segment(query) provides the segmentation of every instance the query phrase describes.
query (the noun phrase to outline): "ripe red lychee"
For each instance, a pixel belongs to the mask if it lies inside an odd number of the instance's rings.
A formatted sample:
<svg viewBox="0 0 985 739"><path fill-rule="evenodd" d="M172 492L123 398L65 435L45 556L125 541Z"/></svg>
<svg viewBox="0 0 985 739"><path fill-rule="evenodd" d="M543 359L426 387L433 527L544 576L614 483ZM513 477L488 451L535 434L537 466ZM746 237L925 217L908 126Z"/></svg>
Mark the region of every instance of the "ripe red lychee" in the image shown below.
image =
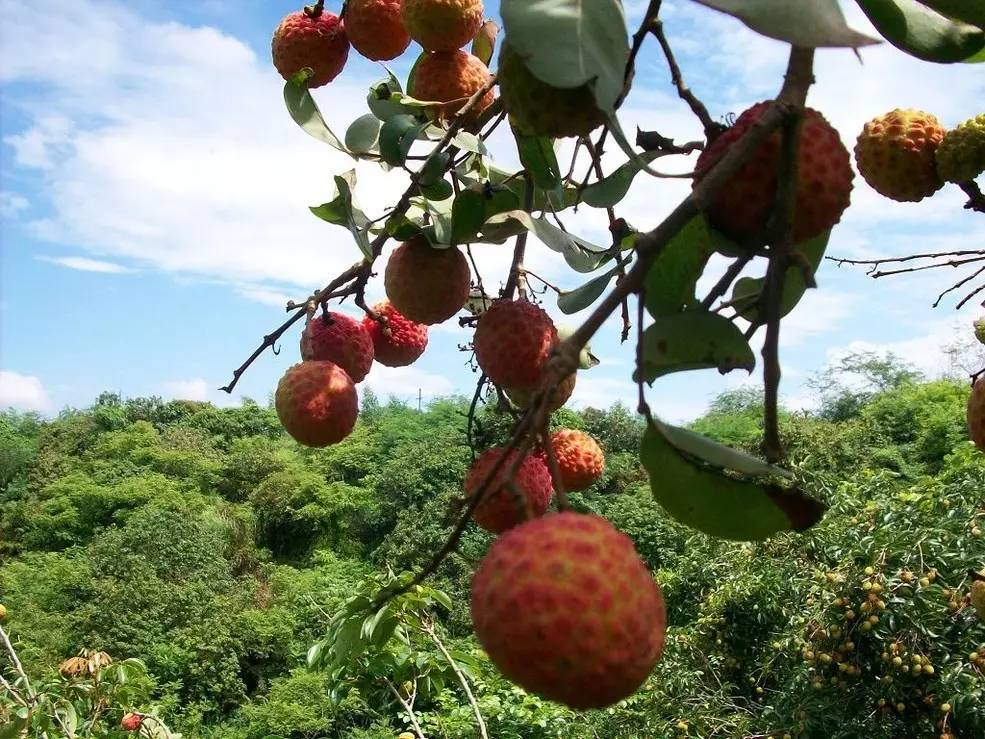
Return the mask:
<svg viewBox="0 0 985 739"><path fill-rule="evenodd" d="M836 224L849 203L854 175L850 165L850 158L836 131L819 112L807 107L802 124L797 163L797 176L792 237L795 244L822 234ZM712 226L733 240L741 242L764 233L776 197L778 164L781 145L781 131L776 131L759 147L750 160L717 191L708 207L706 215ZM741 114L734 125L702 152L696 164L695 183L699 182L736 142L742 138L772 104L764 101L753 106Z"/></svg>
<svg viewBox="0 0 985 739"><path fill-rule="evenodd" d="M363 56L373 61L385 61L394 59L402 54L410 44L410 39L401 17L401 0L348 0L345 6L344 17L344 27L352 47Z"/></svg>
<svg viewBox="0 0 985 739"><path fill-rule="evenodd" d="M433 248L425 237L418 236L400 245L391 255L386 267L384 281L387 296L393 307L410 320L428 325L440 323L452 317L463 307L469 296L470 282L470 272L467 260L457 247Z"/></svg>
<svg viewBox="0 0 985 739"><path fill-rule="evenodd" d="M978 449L985 452L985 379L979 379L974 384L968 400L966 415L970 438Z"/></svg>
<svg viewBox="0 0 985 739"><path fill-rule="evenodd" d="M562 483L566 491L581 491L591 486L603 474L605 462L604 452L593 437L582 431L570 429L560 429L551 435L551 442L557 460Z"/></svg>
<svg viewBox="0 0 985 739"><path fill-rule="evenodd" d="M477 363L492 382L503 387L520 390L534 389L539 382L543 368L558 338L557 330L552 320L543 309L526 300L511 301L498 299L480 318L474 336L474 347Z"/></svg>
<svg viewBox="0 0 985 739"><path fill-rule="evenodd" d="M121 721L121 728L125 731L132 732L140 730L144 718L140 715L132 712L124 715Z"/></svg>
<svg viewBox="0 0 985 739"><path fill-rule="evenodd" d="M563 406L571 396L576 385L577 373L572 373L555 388L548 402L548 412L552 413ZM510 400L519 408L524 409L528 408L535 390L510 388L505 391Z"/></svg>
<svg viewBox="0 0 985 739"><path fill-rule="evenodd" d="M315 74L308 82L308 88L316 88L331 82L341 71L347 59L349 44L341 19L332 13L323 10L319 12L298 11L285 16L275 31L272 40L272 55L274 66L285 80L290 79L303 68L311 68Z"/></svg>
<svg viewBox="0 0 985 739"><path fill-rule="evenodd" d="M521 57L508 44L504 44L499 57L498 78L503 103L510 116L511 123L519 132L529 135L556 138L575 136L586 136L606 121L605 115L598 107L591 87L587 84L574 88L559 88L551 86L539 79L529 70Z"/></svg>
<svg viewBox="0 0 985 739"><path fill-rule="evenodd" d="M427 51L452 51L462 48L474 38L482 23L483 15L483 0L402 0L402 15L404 24L411 37Z"/></svg>
<svg viewBox="0 0 985 739"><path fill-rule="evenodd" d="M275 395L275 407L279 418L286 431L299 443L313 447L323 447L340 442L352 432L358 413L358 403L356 389L349 375L337 365L328 361L305 361L290 368L280 380Z"/></svg>
<svg viewBox="0 0 985 739"><path fill-rule="evenodd" d="M481 501L473 512L473 518L480 527L494 533L500 533L526 520L526 515L519 507L513 490L504 483L510 466L516 459L518 452L511 450L495 478L483 494ZM529 454L520 464L514 480L527 502L528 511L531 517L541 517L546 511L553 492L550 474L542 459ZM474 461L466 477L465 486L466 495L471 498L481 486L505 451L501 448L495 447L486 450Z"/></svg>
<svg viewBox="0 0 985 739"><path fill-rule="evenodd" d="M314 317L308 324L302 334L300 346L302 360L327 361L335 363L349 374L354 383L360 383L369 372L374 359L374 348L372 339L361 321L341 313L331 312Z"/></svg>
<svg viewBox="0 0 985 739"><path fill-rule="evenodd" d="M870 186L885 197L902 202L917 202L933 194L945 184L938 173L935 153L946 132L935 116L922 111L897 109L866 123L856 142L855 157L859 172Z"/></svg>
<svg viewBox="0 0 985 739"><path fill-rule="evenodd" d="M528 521L507 531L493 543L473 577L471 612L476 635L492 661L507 678L530 691L580 710L608 706L631 695L644 681L663 652L667 619L662 594L629 538L600 516L563 512Z"/></svg>
<svg viewBox="0 0 985 739"><path fill-rule="evenodd" d="M413 96L420 101L447 103L432 108L435 118L449 119L462 108L473 95L486 85L491 77L488 67L475 56L460 50L429 53L419 61L414 71L413 86ZM467 120L473 120L494 101L491 89L474 105Z"/></svg>
<svg viewBox="0 0 985 739"><path fill-rule="evenodd" d="M376 361L386 366L397 367L409 365L418 359L427 347L428 339L428 327L423 324L411 321L401 314L387 301L383 301L373 306L372 310L386 320L386 327L368 315L363 318L363 324L373 341Z"/></svg>

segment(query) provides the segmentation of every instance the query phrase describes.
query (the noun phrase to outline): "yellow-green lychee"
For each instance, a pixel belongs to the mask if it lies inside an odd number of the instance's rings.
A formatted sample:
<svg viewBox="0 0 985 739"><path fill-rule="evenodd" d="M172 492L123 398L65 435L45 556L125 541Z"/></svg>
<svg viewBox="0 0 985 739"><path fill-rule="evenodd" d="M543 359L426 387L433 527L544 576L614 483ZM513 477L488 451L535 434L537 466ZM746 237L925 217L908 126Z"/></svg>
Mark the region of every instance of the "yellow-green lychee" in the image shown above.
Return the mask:
<svg viewBox="0 0 985 739"><path fill-rule="evenodd" d="M902 202L917 202L933 194L943 186L943 181L938 173L935 155L946 131L936 117L923 111L908 109L895 109L866 123L856 142L855 157L859 172L870 186L885 197Z"/></svg>
<svg viewBox="0 0 985 739"><path fill-rule="evenodd" d="M945 134L938 147L936 154L937 170L943 180L958 183L972 181L985 171L985 112L964 122Z"/></svg>

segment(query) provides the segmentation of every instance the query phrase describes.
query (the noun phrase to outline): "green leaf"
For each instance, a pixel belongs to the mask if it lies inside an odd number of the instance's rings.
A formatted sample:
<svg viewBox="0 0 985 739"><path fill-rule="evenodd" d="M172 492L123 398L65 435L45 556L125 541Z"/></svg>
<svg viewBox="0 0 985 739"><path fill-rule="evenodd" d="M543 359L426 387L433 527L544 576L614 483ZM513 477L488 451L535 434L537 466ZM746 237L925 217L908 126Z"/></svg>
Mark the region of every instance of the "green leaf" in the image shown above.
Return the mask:
<svg viewBox="0 0 985 739"><path fill-rule="evenodd" d="M644 281L646 309L655 317L678 313L695 303L695 286L713 250L713 243L704 219L700 215L686 225L662 251L650 268Z"/></svg>
<svg viewBox="0 0 985 739"><path fill-rule="evenodd" d="M442 201L451 197L454 191L451 183L443 179L441 179L429 185L421 185L419 188L420 192L429 200L434 201Z"/></svg>
<svg viewBox="0 0 985 739"><path fill-rule="evenodd" d="M665 425L655 421L647 426L641 449L641 461L649 476L654 498L677 520L712 536L739 541L761 541L778 532L791 530L802 531L817 523L823 514L824 506L796 488L785 489L767 482L756 482L727 475L720 469L703 462L675 445L679 437L670 437L664 432Z"/></svg>
<svg viewBox="0 0 985 739"><path fill-rule="evenodd" d="M656 421L665 439L681 452L717 468L752 476L766 476L773 475L790 479L794 478L793 473L733 448L724 445L687 429Z"/></svg>
<svg viewBox="0 0 985 739"><path fill-rule="evenodd" d="M524 136L517 133L516 138L518 150L521 162L531 178L535 186L547 191L553 191L559 189L561 184L561 174L554 149L552 139L545 137Z"/></svg>
<svg viewBox="0 0 985 739"><path fill-rule="evenodd" d="M483 230L489 225L502 224L512 220L529 230L549 248L563 255L569 266L576 271L584 273L593 271L607 259L606 249L590 243L557 227L543 218L535 219L521 209L498 214L487 220Z"/></svg>
<svg viewBox="0 0 985 739"><path fill-rule="evenodd" d="M388 119L383 125L379 135L379 146L382 159L392 166L403 166L412 146L427 124L419 121L413 115L401 114Z"/></svg>
<svg viewBox="0 0 985 739"><path fill-rule="evenodd" d="M922 4L951 19L962 21L980 28L985 29L985 3L980 0L917 0Z"/></svg>
<svg viewBox="0 0 985 739"><path fill-rule="evenodd" d="M400 241L406 241L422 233L422 226L418 223L410 219L405 215L394 215L387 221L386 226L387 233L393 238Z"/></svg>
<svg viewBox="0 0 985 739"><path fill-rule="evenodd" d="M486 200L481 194L471 190L464 190L456 197L452 207L452 244L458 244L470 242L482 226L486 219Z"/></svg>
<svg viewBox="0 0 985 739"><path fill-rule="evenodd" d="M370 86L367 98L367 104L372 114L382 121L386 121L396 115L413 113L413 110L401 104L395 96L403 92L400 82L393 72L387 69L388 76Z"/></svg>
<svg viewBox="0 0 985 739"><path fill-rule="evenodd" d="M558 295L557 302L558 308L565 314L573 314L593 304L603 293L613 278L618 272L617 266L607 272L592 279L575 289L562 292Z"/></svg>
<svg viewBox="0 0 985 739"><path fill-rule="evenodd" d="M743 277L735 283L731 298L735 308L745 319L753 323L760 323L759 299L765 284L765 278ZM780 316L783 317L790 313L802 298L807 289L803 268L800 264L795 264L788 268L785 278L780 303ZM830 237L830 231L794 247L794 251L800 253L813 274L821 263Z"/></svg>
<svg viewBox="0 0 985 739"><path fill-rule="evenodd" d="M608 176L601 180L593 183L582 190L582 201L591 207L600 208L608 208L616 205L626 196L636 176L642 170L639 161L632 160L622 165ZM640 156L641 160L648 162L653 160L659 155L655 152L649 152Z"/></svg>
<svg viewBox="0 0 985 739"><path fill-rule="evenodd" d="M911 55L929 62L948 63L983 60L974 57L985 49L985 31L970 25L951 21L914 0L857 0L860 7L880 33L893 45Z"/></svg>
<svg viewBox="0 0 985 739"><path fill-rule="evenodd" d="M289 113L295 122L309 135L345 153L349 153L345 146L329 128L308 89L289 80L284 86L283 95Z"/></svg>
<svg viewBox="0 0 985 739"><path fill-rule="evenodd" d="M466 131L460 131L455 134L451 141L452 144L463 151L467 151L484 156L488 154L488 150L483 140L473 133Z"/></svg>
<svg viewBox="0 0 985 739"><path fill-rule="evenodd" d="M509 44L523 57L527 66L536 77L555 87L576 87L586 84L592 85L598 107L604 111L613 111L623 89L626 62L629 47L623 3L618 0L542 0L533 3L529 0L502 0L500 10Z"/></svg>
<svg viewBox="0 0 985 739"><path fill-rule="evenodd" d="M587 342L579 354L579 369L584 370L588 370L600 364L600 360L591 352L591 343ZM559 340L564 341L574 334L576 329L570 326L560 325L557 328Z"/></svg>
<svg viewBox="0 0 985 739"><path fill-rule="evenodd" d="M742 333L734 324L723 316L705 311L696 310L656 318L643 334L643 379L650 384L660 376L679 371L714 368L723 374L736 369L744 369L751 373L755 366L755 358L752 350Z"/></svg>
<svg viewBox="0 0 985 739"><path fill-rule="evenodd" d="M358 154L364 154L373 150L376 146L381 126L380 121L373 114L368 113L356 119L348 128L345 135L345 146L352 152Z"/></svg>
<svg viewBox="0 0 985 739"><path fill-rule="evenodd" d="M421 185L426 186L433 184L443 178L445 172L450 162L450 155L445 151L440 151L428 157L420 171L418 180Z"/></svg>
<svg viewBox="0 0 985 739"><path fill-rule="evenodd" d="M360 250L367 259L372 257L367 230L369 220L363 212L355 205L352 192L356 179L355 170L351 170L341 175L335 175L334 180L337 193L333 200L318 206L310 207L311 212L318 217L327 222L347 228L353 236Z"/></svg>
<svg viewBox="0 0 985 739"><path fill-rule="evenodd" d="M499 28L497 24L491 20L486 20L480 28L473 40L471 51L472 55L476 57L485 64L489 66L492 59L496 44Z"/></svg>
<svg viewBox="0 0 985 739"><path fill-rule="evenodd" d="M880 43L875 39L853 30L847 25L837 0L812 0L808 2L791 2L772 0L696 0L702 4L736 17L753 30L765 36L787 42L795 46L810 47L850 47L855 48Z"/></svg>

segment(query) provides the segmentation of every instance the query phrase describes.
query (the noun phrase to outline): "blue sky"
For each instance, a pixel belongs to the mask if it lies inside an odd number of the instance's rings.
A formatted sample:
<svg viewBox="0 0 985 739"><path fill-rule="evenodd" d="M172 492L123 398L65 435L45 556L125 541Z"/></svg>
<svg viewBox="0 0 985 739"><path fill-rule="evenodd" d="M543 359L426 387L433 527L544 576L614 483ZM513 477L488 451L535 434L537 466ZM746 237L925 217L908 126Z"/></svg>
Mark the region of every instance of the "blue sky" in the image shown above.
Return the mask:
<svg viewBox="0 0 985 739"><path fill-rule="evenodd" d="M73 0L46 14L25 0L0 0L0 379L0 404L51 413L67 405L86 405L102 390L237 403L241 394L264 401L296 356L296 333L288 336L281 356L266 355L253 366L231 399L216 390L265 333L281 321L286 298L301 299L354 261L358 252L345 231L316 220L306 209L331 197L331 175L351 168L351 161L300 132L282 109L281 80L269 63L269 36L281 16L301 6L279 0L176 2ZM835 356L854 348L893 350L933 375L948 369L939 348L982 310L974 303L956 313L953 300L931 311L932 300L952 274L878 282L828 263L819 274L821 289L811 292L785 324L782 334L785 401L797 408L811 403L801 383ZM821 50L811 102L839 129L849 148L865 120L896 107L924 108L951 126L981 111L985 80L980 68L924 64L884 45L862 50L862 65L847 51ZM689 0L666 3L665 22L687 80L718 118L776 92L787 48ZM982 246L985 219L962 209L963 195L953 186L919 204L898 204L879 197L857 177L852 206L833 236L828 254L854 256ZM406 399L469 391L474 379L457 347L469 337L454 321L432 330L429 350L416 365L396 371L376 366L366 383L379 393ZM700 128L674 93L656 43L645 45L633 94L621 114L625 128L654 128L679 140L697 138ZM592 346L603 364L580 377L575 402L604 406L621 398L632 405L631 349L618 343L619 325L607 324ZM719 390L753 380L709 371L662 379L650 393L654 409L673 420L694 417ZM382 70L353 52L341 77L316 95L337 134L365 110L365 90ZM639 228L653 227L688 190L685 182L642 179L618 212ZM406 185L403 176L360 164L357 197L371 217L393 202ZM553 253L534 243L529 268L568 289L580 282ZM605 212L583 209L565 223L589 239L605 242ZM508 247L478 246L480 267L487 284L506 274ZM493 140L493 151L506 166L514 162L504 135ZM853 27L870 28L852 4L845 9ZM646 2L626 3L632 25ZM683 158L664 167L687 172L693 163ZM404 77L413 58L408 53L394 68ZM618 166L622 157L615 149L606 156L606 167ZM489 2L486 14L496 17L498 2Z"/></svg>

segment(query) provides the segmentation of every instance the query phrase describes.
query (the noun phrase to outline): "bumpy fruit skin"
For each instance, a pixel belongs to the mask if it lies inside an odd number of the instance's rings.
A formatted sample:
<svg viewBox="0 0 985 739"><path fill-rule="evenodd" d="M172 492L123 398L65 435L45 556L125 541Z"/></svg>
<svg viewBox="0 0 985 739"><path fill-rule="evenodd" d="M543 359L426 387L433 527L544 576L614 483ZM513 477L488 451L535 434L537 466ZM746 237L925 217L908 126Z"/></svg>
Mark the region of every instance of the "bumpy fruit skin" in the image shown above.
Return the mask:
<svg viewBox="0 0 985 739"><path fill-rule="evenodd" d="M134 713L126 713L121 720L121 727L124 731L133 732L139 730L143 722L143 717Z"/></svg>
<svg viewBox="0 0 985 739"><path fill-rule="evenodd" d="M511 122L518 131L527 135L555 138L578 136L586 136L605 122L605 116L597 106L592 90L586 85L575 88L559 88L546 84L529 71L522 58L508 44L504 44L499 55L498 79L503 103L511 118Z"/></svg>
<svg viewBox="0 0 985 739"><path fill-rule="evenodd" d="M347 372L354 383L360 383L369 372L375 356L373 341L362 322L347 315L335 312L331 312L317 316L309 322L302 334L300 346L302 360L325 361L333 362Z"/></svg>
<svg viewBox="0 0 985 739"><path fill-rule="evenodd" d="M514 493L509 487L503 484L509 467L516 459L517 451L511 450L506 461L489 487L484 493L481 501L473 513L473 518L480 527L493 533L501 533L523 522L526 518L518 508ZM550 474L543 460L530 454L520 464L515 479L516 484L527 500L528 510L531 517L540 517L546 512L553 492ZM495 447L486 450L474 461L466 477L465 490L467 496L472 497L505 451L501 448Z"/></svg>
<svg viewBox="0 0 985 739"><path fill-rule="evenodd" d="M347 36L353 48L366 58L376 61L385 61L394 59L402 54L410 44L410 39L401 17L401 0L348 0L345 8L344 25Z"/></svg>
<svg viewBox="0 0 985 739"><path fill-rule="evenodd" d="M358 413L358 403L356 389L349 375L336 364L326 361L306 361L291 367L280 380L275 395L275 407L279 418L286 431L301 444L313 447L323 447L340 442L350 434L355 424Z"/></svg>
<svg viewBox="0 0 985 739"><path fill-rule="evenodd" d="M306 67L312 68L314 75L308 82L308 88L317 88L331 82L343 69L348 56L349 44L341 18L325 10L313 18L302 10L285 16L273 34L272 44L272 55L274 66L285 80L292 78L297 72Z"/></svg>
<svg viewBox="0 0 985 739"><path fill-rule="evenodd" d="M6 618L7 614L7 610L5 606L2 604L0 604L0 621L2 621Z"/></svg>
<svg viewBox="0 0 985 739"><path fill-rule="evenodd" d="M964 122L945 134L938 147L936 154L937 171L943 180L958 183L972 181L985 171L985 112Z"/></svg>
<svg viewBox="0 0 985 739"><path fill-rule="evenodd" d="M392 305L409 320L429 325L440 323L450 318L460 311L469 297L470 281L470 272L467 260L457 247L433 248L425 237L416 237L399 246L390 257L385 270L384 281L387 297Z"/></svg>
<svg viewBox="0 0 985 739"><path fill-rule="evenodd" d="M477 363L492 382L502 387L520 390L531 390L537 387L545 364L558 340L557 329L548 314L538 306L526 300L511 301L497 300L479 319L473 342Z"/></svg>
<svg viewBox="0 0 985 739"><path fill-rule="evenodd" d="M866 123L856 142L855 157L860 174L873 189L888 198L902 202L917 202L931 195L944 185L937 171L935 153L945 133L937 118L923 111L897 109Z"/></svg>
<svg viewBox="0 0 985 739"><path fill-rule="evenodd" d="M562 483L566 491L581 491L591 486L603 474L605 463L604 452L593 437L581 431L569 429L560 429L551 435L551 441L558 464Z"/></svg>
<svg viewBox="0 0 985 739"><path fill-rule="evenodd" d="M490 658L506 677L523 688L579 710L608 706L632 694L644 681L663 652L667 619L662 594L629 539L602 517L564 512L529 521L506 532L493 543L473 577L471 612L476 635Z"/></svg>
<svg viewBox="0 0 985 739"><path fill-rule="evenodd" d="M971 602L975 609L979 619L985 621L985 581L976 581L972 584L971 591Z"/></svg>
<svg viewBox="0 0 985 739"><path fill-rule="evenodd" d="M427 51L452 51L462 48L474 38L482 23L483 15L483 0L402 0L402 15L404 24L411 37Z"/></svg>
<svg viewBox="0 0 985 739"><path fill-rule="evenodd" d="M851 168L849 155L834 128L815 110L806 108L802 126L797 165L797 179L792 237L794 243L799 243L823 233L836 224L849 203L854 175ZM713 227L732 239L740 242L763 233L775 201L777 185L777 173L782 135L778 130L764 142L746 164L722 186L712 200L706 214ZM753 106L741 114L733 127L717 138L700 156L696 164L695 183L700 182L711 168L755 124L771 103L763 102Z"/></svg>
<svg viewBox="0 0 985 739"><path fill-rule="evenodd" d="M572 373L557 386L552 394L547 406L548 412L552 413L562 407L570 398L576 385L577 373ZM519 389L509 388L504 391L512 402L519 408L524 409L528 408L534 391L527 389Z"/></svg>
<svg viewBox="0 0 985 739"><path fill-rule="evenodd" d="M980 379L975 382L968 400L966 417L970 438L978 449L985 452L985 379Z"/></svg>
<svg viewBox="0 0 985 739"><path fill-rule="evenodd" d="M429 53L418 63L414 71L413 96L418 100L448 104L433 107L433 114L439 119L449 119L460 110L472 96L488 83L491 76L488 68L482 61L470 54L460 50ZM491 89L474 106L466 120L473 120L495 100Z"/></svg>
<svg viewBox="0 0 985 739"><path fill-rule="evenodd" d="M386 366L397 367L410 365L422 355L428 344L428 327L423 324L411 321L401 314L387 301L383 301L373 306L372 310L386 319L386 329L376 320L368 316L364 317L363 323L374 343L376 361Z"/></svg>

